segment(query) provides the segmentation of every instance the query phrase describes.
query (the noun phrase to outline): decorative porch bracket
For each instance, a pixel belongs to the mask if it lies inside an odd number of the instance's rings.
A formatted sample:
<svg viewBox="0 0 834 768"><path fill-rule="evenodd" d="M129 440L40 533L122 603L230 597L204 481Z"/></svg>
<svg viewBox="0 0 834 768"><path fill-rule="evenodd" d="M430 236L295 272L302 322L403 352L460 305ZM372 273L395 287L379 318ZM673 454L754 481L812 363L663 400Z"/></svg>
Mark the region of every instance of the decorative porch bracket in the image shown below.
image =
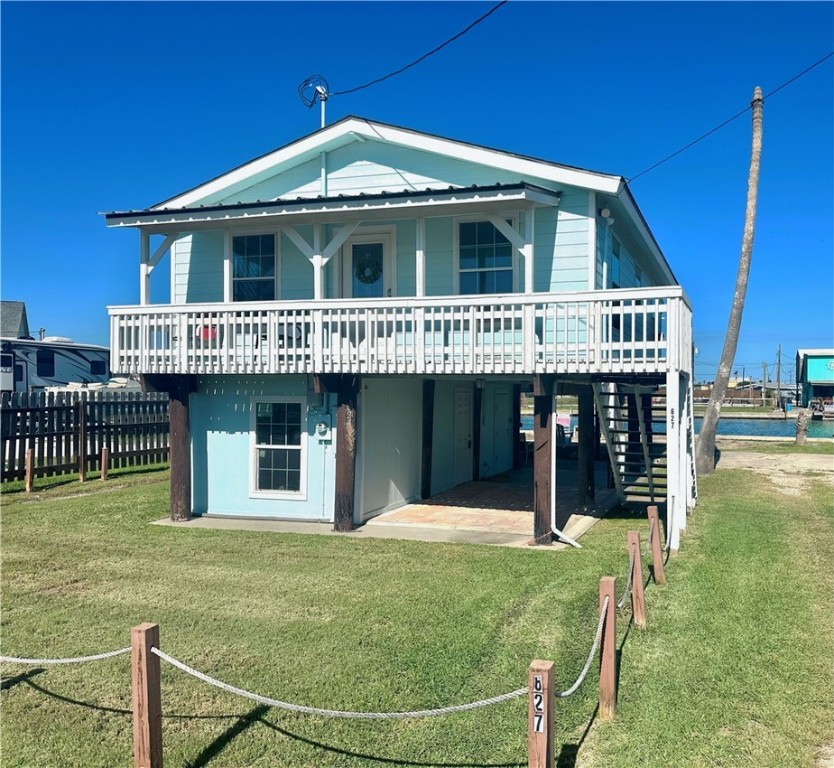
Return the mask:
<svg viewBox="0 0 834 768"><path fill-rule="evenodd" d="M292 226L281 229L299 249L302 253L311 263L314 269L314 297L317 301L323 298L323 271L324 267L359 226L359 222L353 222L345 225L336 232L331 240L326 246L322 247L320 224L314 225L313 232L314 241L312 246Z"/></svg>

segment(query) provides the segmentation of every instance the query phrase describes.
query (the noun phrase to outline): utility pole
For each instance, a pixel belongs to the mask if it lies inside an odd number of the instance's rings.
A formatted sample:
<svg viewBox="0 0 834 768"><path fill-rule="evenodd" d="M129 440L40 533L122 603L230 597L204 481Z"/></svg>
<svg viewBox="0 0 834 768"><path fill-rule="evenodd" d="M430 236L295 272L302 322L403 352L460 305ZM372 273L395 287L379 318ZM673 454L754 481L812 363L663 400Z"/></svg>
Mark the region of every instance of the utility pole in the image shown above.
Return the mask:
<svg viewBox="0 0 834 768"><path fill-rule="evenodd" d="M767 366L766 362L762 362L762 407L766 407L766 392L767 370Z"/></svg>
<svg viewBox="0 0 834 768"><path fill-rule="evenodd" d="M777 409L781 404L781 345L779 343L777 353L777 360L776 387L776 399Z"/></svg>

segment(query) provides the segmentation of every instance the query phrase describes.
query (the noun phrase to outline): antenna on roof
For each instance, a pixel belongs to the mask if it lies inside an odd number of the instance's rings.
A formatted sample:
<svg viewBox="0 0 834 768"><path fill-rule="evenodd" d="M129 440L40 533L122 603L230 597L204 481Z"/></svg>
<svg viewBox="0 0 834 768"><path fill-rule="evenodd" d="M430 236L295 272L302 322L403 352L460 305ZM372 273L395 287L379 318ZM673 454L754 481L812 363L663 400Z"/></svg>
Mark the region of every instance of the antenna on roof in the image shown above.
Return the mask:
<svg viewBox="0 0 834 768"><path fill-rule="evenodd" d="M321 105L321 128L325 127L326 123L326 105L329 95L329 85L324 77L320 75L312 75L303 81L298 88L298 93L301 100L308 108L312 108L318 100Z"/></svg>

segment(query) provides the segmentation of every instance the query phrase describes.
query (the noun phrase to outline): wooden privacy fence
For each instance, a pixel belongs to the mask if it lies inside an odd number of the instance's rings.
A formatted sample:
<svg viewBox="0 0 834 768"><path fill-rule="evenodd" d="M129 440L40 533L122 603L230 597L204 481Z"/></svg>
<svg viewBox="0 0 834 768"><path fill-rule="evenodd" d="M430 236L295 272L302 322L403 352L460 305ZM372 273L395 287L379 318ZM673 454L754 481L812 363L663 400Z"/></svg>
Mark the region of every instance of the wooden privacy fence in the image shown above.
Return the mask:
<svg viewBox="0 0 834 768"><path fill-rule="evenodd" d="M87 471L117 468L162 462L168 459L168 399L165 393L135 393L99 391L79 393L3 393L0 402L0 448L3 480L21 480L27 476L27 453L31 468L30 477L78 472L83 480Z"/></svg>

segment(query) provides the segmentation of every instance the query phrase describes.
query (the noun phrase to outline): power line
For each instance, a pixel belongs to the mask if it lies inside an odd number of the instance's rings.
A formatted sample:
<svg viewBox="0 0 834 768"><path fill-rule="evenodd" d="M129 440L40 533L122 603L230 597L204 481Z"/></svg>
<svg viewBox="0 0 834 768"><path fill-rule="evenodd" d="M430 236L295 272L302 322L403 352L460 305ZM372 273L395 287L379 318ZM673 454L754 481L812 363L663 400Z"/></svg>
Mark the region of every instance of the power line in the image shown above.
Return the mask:
<svg viewBox="0 0 834 768"><path fill-rule="evenodd" d="M353 93L367 88L391 78L415 66L461 37L487 18L500 8L507 4L508 0L501 0L489 10L470 24L464 29L412 62L396 70L362 85L352 88L340 91L335 91L329 94L329 96L335 96Z"/></svg>
<svg viewBox="0 0 834 768"><path fill-rule="evenodd" d="M703 140L740 117L751 109L751 105L748 106L701 136L682 147L668 156L628 179L627 183L631 183L638 178L650 172ZM802 71L783 83L763 97L765 101L776 93L794 82L815 68L834 56L834 50Z"/></svg>

